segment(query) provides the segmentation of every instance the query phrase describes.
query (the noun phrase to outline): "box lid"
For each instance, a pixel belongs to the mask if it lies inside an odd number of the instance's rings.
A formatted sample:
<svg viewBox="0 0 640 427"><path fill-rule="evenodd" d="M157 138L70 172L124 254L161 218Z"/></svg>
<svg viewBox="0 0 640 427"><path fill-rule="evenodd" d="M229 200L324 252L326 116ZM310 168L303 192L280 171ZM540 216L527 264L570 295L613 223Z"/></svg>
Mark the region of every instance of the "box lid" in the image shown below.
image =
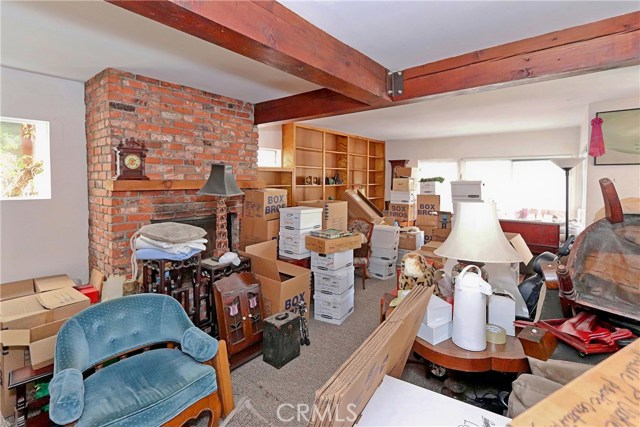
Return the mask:
<svg viewBox="0 0 640 427"><path fill-rule="evenodd" d="M0 330L0 343L3 346L28 346L31 342L31 337L29 329L21 329L17 330Z"/></svg>
<svg viewBox="0 0 640 427"><path fill-rule="evenodd" d="M55 275L37 278L34 279L34 281L36 292L45 292L62 288L71 287L75 286L75 284L65 273L60 275Z"/></svg>
<svg viewBox="0 0 640 427"><path fill-rule="evenodd" d="M27 279L1 284L0 285L0 301L18 298L21 297L33 294L35 289L33 279Z"/></svg>
<svg viewBox="0 0 640 427"><path fill-rule="evenodd" d="M321 207L301 206L297 206L295 207L291 207L281 208L280 211L282 213L298 213L303 214L318 213L322 213L323 209Z"/></svg>
<svg viewBox="0 0 640 427"><path fill-rule="evenodd" d="M35 295L39 303L44 307L48 309L53 309L81 302L90 298L73 288L62 288L51 291L37 294Z"/></svg>
<svg viewBox="0 0 640 427"><path fill-rule="evenodd" d="M516 233L504 232L504 234L510 242L514 248L523 258L523 262L525 265L529 263L529 261L534 257L526 243L520 234Z"/></svg>
<svg viewBox="0 0 640 427"><path fill-rule="evenodd" d="M0 322L6 322L24 317L46 312L46 309L40 304L35 294L0 302Z"/></svg>
<svg viewBox="0 0 640 427"><path fill-rule="evenodd" d="M252 271L255 273L275 281L284 282L289 279L282 280L280 273L294 277L310 272L310 270L296 265L277 260L277 240L271 240L247 246L244 252L240 252L241 255L251 258Z"/></svg>

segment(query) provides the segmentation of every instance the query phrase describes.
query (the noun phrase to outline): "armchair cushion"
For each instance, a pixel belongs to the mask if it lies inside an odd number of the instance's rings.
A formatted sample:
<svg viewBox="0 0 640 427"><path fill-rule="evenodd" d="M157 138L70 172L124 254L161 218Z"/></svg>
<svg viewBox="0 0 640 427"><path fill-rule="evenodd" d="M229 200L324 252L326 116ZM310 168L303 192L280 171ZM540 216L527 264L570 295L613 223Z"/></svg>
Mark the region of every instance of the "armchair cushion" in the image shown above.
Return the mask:
<svg viewBox="0 0 640 427"><path fill-rule="evenodd" d="M210 360L216 355L218 348L218 344L217 340L198 328L194 327L191 327L184 332L181 342L182 351L188 354L199 362L204 362Z"/></svg>
<svg viewBox="0 0 640 427"><path fill-rule="evenodd" d="M85 380L85 408L76 426L108 426L113 427L162 425L184 409L217 389L215 371L211 366L199 363L178 349L163 348L149 351L127 358L98 371Z"/></svg>
<svg viewBox="0 0 640 427"><path fill-rule="evenodd" d="M77 420L82 414L84 406L84 386L82 373L78 369L69 368L57 373L49 385L50 399L50 418L57 424L64 425L69 424Z"/></svg>

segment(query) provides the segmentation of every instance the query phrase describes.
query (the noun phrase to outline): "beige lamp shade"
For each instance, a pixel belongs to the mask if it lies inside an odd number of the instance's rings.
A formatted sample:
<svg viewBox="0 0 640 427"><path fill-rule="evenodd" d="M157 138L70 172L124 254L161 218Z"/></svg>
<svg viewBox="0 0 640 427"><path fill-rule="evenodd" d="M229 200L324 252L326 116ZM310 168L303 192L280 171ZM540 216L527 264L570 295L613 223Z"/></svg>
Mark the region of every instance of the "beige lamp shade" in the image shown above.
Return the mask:
<svg viewBox="0 0 640 427"><path fill-rule="evenodd" d="M456 204L455 213L452 232L443 244L434 251L435 255L456 260L483 263L503 263L522 262L523 258L511 245L505 236L498 221L496 208L494 203L461 202Z"/></svg>

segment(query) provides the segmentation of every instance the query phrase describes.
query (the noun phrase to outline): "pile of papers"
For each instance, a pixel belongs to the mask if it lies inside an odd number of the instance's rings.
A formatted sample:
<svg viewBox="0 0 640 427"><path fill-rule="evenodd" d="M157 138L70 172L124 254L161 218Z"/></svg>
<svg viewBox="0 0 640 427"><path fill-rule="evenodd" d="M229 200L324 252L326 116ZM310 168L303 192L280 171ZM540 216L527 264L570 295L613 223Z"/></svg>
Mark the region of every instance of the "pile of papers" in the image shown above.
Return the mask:
<svg viewBox="0 0 640 427"><path fill-rule="evenodd" d="M424 316L433 288L417 286L408 294L396 308L337 371L322 388L316 392L315 406L309 427L332 426L352 426L386 375L399 378L403 371L417 333L418 328Z"/></svg>

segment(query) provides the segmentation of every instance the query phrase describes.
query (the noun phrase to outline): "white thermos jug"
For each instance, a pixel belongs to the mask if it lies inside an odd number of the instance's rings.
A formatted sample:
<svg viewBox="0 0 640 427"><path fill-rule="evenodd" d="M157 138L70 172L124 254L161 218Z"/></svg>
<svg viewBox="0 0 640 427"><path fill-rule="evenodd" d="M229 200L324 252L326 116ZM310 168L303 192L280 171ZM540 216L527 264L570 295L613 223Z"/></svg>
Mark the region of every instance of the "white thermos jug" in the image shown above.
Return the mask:
<svg viewBox="0 0 640 427"><path fill-rule="evenodd" d="M480 268L474 265L469 265L462 270L456 279L455 288L453 314L453 322L452 341L458 346L466 350L473 351L482 351L486 349L486 295L491 295L492 291L490 284L481 279ZM470 271L472 269L476 269L477 273Z"/></svg>

